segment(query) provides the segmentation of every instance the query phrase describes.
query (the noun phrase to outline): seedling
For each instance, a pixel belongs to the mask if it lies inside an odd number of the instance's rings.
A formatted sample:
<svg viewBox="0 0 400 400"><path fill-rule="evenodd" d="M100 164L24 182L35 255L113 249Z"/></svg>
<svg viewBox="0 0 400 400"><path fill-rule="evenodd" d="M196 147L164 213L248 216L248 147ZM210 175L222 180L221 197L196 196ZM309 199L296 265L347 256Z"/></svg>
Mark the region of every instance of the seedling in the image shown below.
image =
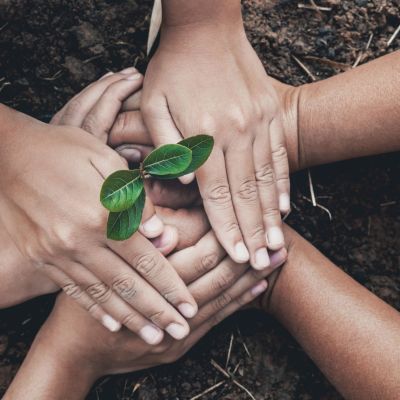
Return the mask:
<svg viewBox="0 0 400 400"><path fill-rule="evenodd" d="M212 150L214 142L212 137L207 135L198 135L183 140L176 144L169 144L161 146L150 153L140 165L139 169L117 171L107 177L102 186L100 196L100 201L105 208L110 211L107 224L107 238L120 241L130 238L138 230L142 217L146 195L144 187L144 179L152 177L159 179L174 179L195 171L207 160Z"/></svg>

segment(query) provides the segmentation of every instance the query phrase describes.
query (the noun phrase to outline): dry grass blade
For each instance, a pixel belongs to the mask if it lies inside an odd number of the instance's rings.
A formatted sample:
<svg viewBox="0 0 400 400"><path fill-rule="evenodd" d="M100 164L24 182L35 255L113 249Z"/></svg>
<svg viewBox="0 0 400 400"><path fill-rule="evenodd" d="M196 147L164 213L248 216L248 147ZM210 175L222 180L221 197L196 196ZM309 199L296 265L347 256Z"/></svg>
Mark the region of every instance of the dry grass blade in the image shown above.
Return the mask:
<svg viewBox="0 0 400 400"><path fill-rule="evenodd" d="M316 9L319 11L323 11L327 12L332 11L332 8L330 7L326 7L314 5L315 6L306 4L298 3L298 5L297 5L299 9L316 10Z"/></svg>
<svg viewBox="0 0 400 400"><path fill-rule="evenodd" d="M205 395L211 392L216 389L222 385L227 381L223 380L221 381L220 381L214 385L205 390L199 394L194 396L195 397L190 398L190 400L195 400L199 399Z"/></svg>
<svg viewBox="0 0 400 400"><path fill-rule="evenodd" d="M296 56L292 55L292 57L295 61L306 74L310 77L312 81L316 81L317 79L312 73Z"/></svg>
<svg viewBox="0 0 400 400"><path fill-rule="evenodd" d="M308 180L310 192L312 204L315 207L317 205L316 198L313 185L313 182L310 169L307 170L308 176Z"/></svg>
<svg viewBox="0 0 400 400"><path fill-rule="evenodd" d="M329 209L324 206L320 205L319 203L315 203L315 205L313 204L314 207L317 207L321 209L327 213L330 220L331 222L333 218L331 213ZM302 198L310 203L312 203L312 200L311 200L305 196L302 196Z"/></svg>
<svg viewBox="0 0 400 400"><path fill-rule="evenodd" d="M230 339L230 341L228 350L227 357L225 365L225 369L229 368L228 367L231 355L232 349L234 338L234 336L232 332Z"/></svg>
<svg viewBox="0 0 400 400"><path fill-rule="evenodd" d="M322 64L330 66L330 67L339 69L344 71L348 70L352 67L351 66L347 64L338 62L325 58L321 58L313 56L303 56L304 60L314 61L319 63Z"/></svg>
<svg viewBox="0 0 400 400"><path fill-rule="evenodd" d="M162 5L161 0L155 0L154 2L150 23L149 32L147 44L147 56L149 55L152 48L157 37L159 30L161 26L162 18Z"/></svg>
<svg viewBox="0 0 400 400"><path fill-rule="evenodd" d="M400 25L399 25L393 34L390 38L387 43L387 47L389 47L393 42L396 38L400 32Z"/></svg>

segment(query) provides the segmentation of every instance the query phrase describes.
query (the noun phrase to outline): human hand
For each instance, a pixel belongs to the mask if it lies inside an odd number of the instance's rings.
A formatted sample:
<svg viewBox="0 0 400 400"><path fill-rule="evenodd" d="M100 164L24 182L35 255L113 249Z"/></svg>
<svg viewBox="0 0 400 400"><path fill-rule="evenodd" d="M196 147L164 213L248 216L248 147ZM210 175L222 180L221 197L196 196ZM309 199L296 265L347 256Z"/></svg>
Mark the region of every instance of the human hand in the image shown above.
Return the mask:
<svg viewBox="0 0 400 400"><path fill-rule="evenodd" d="M246 262L249 258L252 265L259 269L267 267L269 263L267 247L277 250L284 245L281 223L280 212L288 212L290 207L289 194L289 171L282 122L279 114L281 105L275 90L269 81L261 63L245 36L241 21L227 24L169 25L167 17L162 29L160 45L149 65L145 77L141 105L144 120L155 145L176 142L186 137L202 133L212 135L216 143L208 162L195 173L209 220L218 238L231 257L238 262Z"/></svg>
<svg viewBox="0 0 400 400"><path fill-rule="evenodd" d="M107 214L99 202L98 193L105 176L118 169L126 169L126 163L112 150L82 130L77 128L45 125L2 106L1 117L6 125L2 139L0 163L2 168L0 216L8 232L24 257L39 267L61 287L91 313L111 330L118 330L121 322L130 329L152 343L162 340L164 329L179 340L189 332L188 324L174 306L189 317L196 313L196 304L181 279L153 245L139 233L123 244L106 240L104 233ZM144 217L145 222L154 213L147 208Z"/></svg>

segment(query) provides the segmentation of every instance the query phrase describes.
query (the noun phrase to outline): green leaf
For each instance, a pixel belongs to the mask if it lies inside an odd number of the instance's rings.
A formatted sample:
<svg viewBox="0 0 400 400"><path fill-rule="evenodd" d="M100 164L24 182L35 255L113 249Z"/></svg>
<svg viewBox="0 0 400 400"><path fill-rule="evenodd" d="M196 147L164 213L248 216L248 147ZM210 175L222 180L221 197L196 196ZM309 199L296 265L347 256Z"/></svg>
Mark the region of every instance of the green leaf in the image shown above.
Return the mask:
<svg viewBox="0 0 400 400"><path fill-rule="evenodd" d="M143 163L143 165L145 172L153 176L162 176L172 174L177 174L185 170L190 164L192 160L192 151L186 147L179 144L167 144L156 149L147 156Z"/></svg>
<svg viewBox="0 0 400 400"><path fill-rule="evenodd" d="M145 201L145 191L143 190L139 196L136 202L133 206L128 209L121 212L110 212L107 225L107 238L114 240L121 241L128 239L136 232L139 227L142 217Z"/></svg>
<svg viewBox="0 0 400 400"><path fill-rule="evenodd" d="M121 170L113 173L103 183L100 195L100 200L104 207L113 212L120 212L132 207L143 190L144 185L139 170Z"/></svg>
<svg viewBox="0 0 400 400"><path fill-rule="evenodd" d="M190 137L179 142L179 144L186 147L192 151L192 161L186 169L180 173L165 175L159 179L173 179L187 174L193 172L203 165L210 155L212 151L214 144L214 140L212 136L206 135L198 135L196 136Z"/></svg>

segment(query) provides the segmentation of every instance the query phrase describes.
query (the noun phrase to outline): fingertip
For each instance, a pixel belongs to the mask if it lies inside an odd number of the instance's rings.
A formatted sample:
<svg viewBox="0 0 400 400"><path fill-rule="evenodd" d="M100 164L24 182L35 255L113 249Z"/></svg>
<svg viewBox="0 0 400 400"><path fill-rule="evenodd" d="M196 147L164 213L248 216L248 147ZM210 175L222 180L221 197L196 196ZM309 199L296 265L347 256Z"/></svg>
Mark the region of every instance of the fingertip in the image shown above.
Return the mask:
<svg viewBox="0 0 400 400"><path fill-rule="evenodd" d="M162 221L158 216L154 214L151 218L147 220L140 225L139 230L145 237L151 239L155 238L160 235L161 235L164 229L164 225Z"/></svg>
<svg viewBox="0 0 400 400"><path fill-rule="evenodd" d="M235 257L234 257L236 262L240 263L244 263L249 261L249 253L244 243L244 242L241 241L236 244L234 248Z"/></svg>
<svg viewBox="0 0 400 400"><path fill-rule="evenodd" d="M102 316L101 321L101 322L105 328L109 330L110 332L114 333L120 330L122 326L120 322L119 322L109 315L107 314L106 314Z"/></svg>
<svg viewBox="0 0 400 400"><path fill-rule="evenodd" d="M164 335L162 331L157 327L151 324L149 324L140 329L139 334L140 336L147 344L152 345L156 345L160 343L163 339Z"/></svg>
<svg viewBox="0 0 400 400"><path fill-rule="evenodd" d="M251 295L255 297L256 297L262 293L266 290L268 286L268 282L266 280L262 280L254 286L251 290Z"/></svg>
<svg viewBox="0 0 400 400"><path fill-rule="evenodd" d="M183 184L189 184L193 182L195 178L195 174L194 173L190 173L179 177L180 182Z"/></svg>
<svg viewBox="0 0 400 400"><path fill-rule="evenodd" d="M163 232L159 236L152 240L153 245L165 256L172 252L178 244L179 240L178 232L176 228L170 225L166 225Z"/></svg>
<svg viewBox="0 0 400 400"><path fill-rule="evenodd" d="M180 340L184 338L189 334L190 330L187 324L186 325L182 325L177 323L171 323L165 328L166 332L176 340Z"/></svg>
<svg viewBox="0 0 400 400"><path fill-rule="evenodd" d="M276 227L271 227L267 229L266 239L268 244L268 248L272 250L278 250L284 247L285 241L284 243L284 238L283 233L281 228L274 226Z"/></svg>
<svg viewBox="0 0 400 400"><path fill-rule="evenodd" d="M291 207L290 202L290 196L286 193L281 193L279 196L279 207L280 211L282 214L286 214L289 213Z"/></svg>

